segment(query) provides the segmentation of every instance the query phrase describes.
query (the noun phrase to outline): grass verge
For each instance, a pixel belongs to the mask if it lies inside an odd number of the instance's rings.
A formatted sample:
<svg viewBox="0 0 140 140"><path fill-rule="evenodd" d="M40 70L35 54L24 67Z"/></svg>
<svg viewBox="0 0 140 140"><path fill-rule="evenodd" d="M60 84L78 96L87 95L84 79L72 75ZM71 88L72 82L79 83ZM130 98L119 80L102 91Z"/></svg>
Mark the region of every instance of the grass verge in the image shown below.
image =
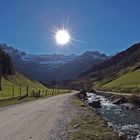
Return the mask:
<svg viewBox="0 0 140 140"><path fill-rule="evenodd" d="M72 118L69 124L68 129L68 139L71 140L119 140L117 133L115 133L112 129L108 127L106 122L95 112L90 108L86 106L85 105L83 102L76 97L77 98L73 98L71 102L74 107L73 113L72 114Z"/></svg>

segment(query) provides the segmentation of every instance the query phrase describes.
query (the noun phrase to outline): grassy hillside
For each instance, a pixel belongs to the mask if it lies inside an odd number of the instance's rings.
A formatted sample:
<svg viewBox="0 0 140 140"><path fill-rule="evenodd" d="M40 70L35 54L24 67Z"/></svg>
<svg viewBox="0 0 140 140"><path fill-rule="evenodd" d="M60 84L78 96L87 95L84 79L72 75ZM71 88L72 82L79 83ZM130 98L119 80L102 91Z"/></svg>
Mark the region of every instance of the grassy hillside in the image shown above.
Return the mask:
<svg viewBox="0 0 140 140"><path fill-rule="evenodd" d="M110 82L107 82L109 83L103 85L102 88L112 89L116 89L117 88L119 90L130 89L134 91L140 89L140 69L133 71L123 75L116 79Z"/></svg>
<svg viewBox="0 0 140 140"><path fill-rule="evenodd" d="M88 90L88 89L93 88L101 90L107 90L123 92L139 92L140 90L140 43L138 43L123 51L95 66L86 72L83 73L77 80L71 81L69 85L72 87L77 88L77 87L80 88L82 87Z"/></svg>
<svg viewBox="0 0 140 140"><path fill-rule="evenodd" d="M15 97L20 95L20 87L21 89L21 94L23 95L27 93L27 85L28 87L29 95L31 94L33 90L35 91L40 90L42 92L48 89L43 85L40 83L36 81L33 81L24 76L20 74L16 73L15 75L7 76L6 78L2 77L2 91L0 91L0 99L6 98L10 98L13 97L13 89L14 91Z"/></svg>
<svg viewBox="0 0 140 140"><path fill-rule="evenodd" d="M18 73L16 73L16 74L8 76L5 77L7 78L2 77L2 90L0 92L0 107L19 103L36 99L36 98L31 96L33 92L34 91L38 91L40 90L41 97L47 97L70 92L70 90L64 89L51 89L46 87L42 84L36 81L31 80L24 76ZM28 98L27 95L27 90L28 92ZM23 100L18 100L21 99ZM28 85L28 89L27 87Z"/></svg>

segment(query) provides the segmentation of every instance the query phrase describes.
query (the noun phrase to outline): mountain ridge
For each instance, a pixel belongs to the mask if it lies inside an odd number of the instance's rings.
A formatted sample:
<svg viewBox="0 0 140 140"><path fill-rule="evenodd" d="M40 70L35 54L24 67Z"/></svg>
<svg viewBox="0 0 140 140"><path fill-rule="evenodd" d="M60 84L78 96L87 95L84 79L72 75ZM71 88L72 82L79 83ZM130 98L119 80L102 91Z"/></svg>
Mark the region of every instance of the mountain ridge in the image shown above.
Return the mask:
<svg viewBox="0 0 140 140"><path fill-rule="evenodd" d="M123 92L126 91L127 87L128 87L127 84L125 85L121 80L128 79L130 81L131 86L129 86L130 88L131 89L127 92L130 92L136 88L135 81L136 80L131 81L130 77L131 77L136 74L132 72L140 69L140 43L138 43L133 45L127 49L104 61L94 66L90 69L80 75L78 80L74 81L71 82L71 85L76 86L76 84L77 84L81 85L78 87L82 87L86 85L87 87L94 88L92 87L99 89L106 90L114 90L118 91L118 89L121 89ZM114 84L119 81L120 82L120 86L118 83L115 85L119 85L119 87L113 87L113 83ZM140 81L140 77L138 76L135 76L136 79L137 77L137 81ZM112 85L112 89L111 88L109 89L107 86L108 85ZM126 74L125 78L121 77ZM140 71L138 71L137 74L138 75L138 74ZM108 84L111 82L112 82L112 84ZM128 83L128 82L125 81L125 83ZM139 85L138 82L137 84ZM122 79L120 80L118 79ZM103 85L107 85L105 86ZM135 84L135 87L134 86ZM126 90L123 90L124 89ZM139 89L138 90L139 92Z"/></svg>
<svg viewBox="0 0 140 140"><path fill-rule="evenodd" d="M20 72L28 76L33 79L45 82L45 83L50 82L56 80L65 80L74 79L78 77L81 73L87 70L93 66L94 65L103 61L108 58L105 54L101 54L100 52L94 51L87 51L84 53L80 55L70 54L72 55L53 54L54 55L46 54L42 55L28 54L22 51L17 51L19 50L12 48L14 47L9 47L5 44L1 44L0 47L3 47L7 53L9 53L11 56L15 65L16 69Z"/></svg>
<svg viewBox="0 0 140 140"><path fill-rule="evenodd" d="M129 62L130 63L126 65L132 65L130 64L134 62L135 59L137 61L135 62L140 62L140 56L139 58L140 52L140 43L138 43L133 45L132 46L125 50L116 54L116 55L107 60L103 62L99 65L97 65L92 68L88 71L87 72L88 73L90 73L90 71L92 72L103 69L106 65L106 67L110 66L109 67L113 65L116 65L118 61L122 61L121 60L125 62L123 63L125 63ZM132 53L133 55L131 58ZM132 62L129 61L131 60ZM86 71L85 73L86 75Z"/></svg>

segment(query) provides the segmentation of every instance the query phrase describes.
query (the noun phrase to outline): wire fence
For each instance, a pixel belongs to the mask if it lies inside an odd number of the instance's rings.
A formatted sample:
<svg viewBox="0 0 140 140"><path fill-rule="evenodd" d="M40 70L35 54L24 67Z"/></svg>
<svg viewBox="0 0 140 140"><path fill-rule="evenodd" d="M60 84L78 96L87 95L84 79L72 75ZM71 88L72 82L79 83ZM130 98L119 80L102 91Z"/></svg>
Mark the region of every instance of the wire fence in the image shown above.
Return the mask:
<svg viewBox="0 0 140 140"><path fill-rule="evenodd" d="M14 85L10 84L12 85L9 84L9 85L4 84L6 85L2 85L2 90L0 92L0 101L12 99L16 99L20 100L26 97L37 97L35 98L41 97L50 96L66 92L65 90L57 89L51 89L45 88L33 87L29 85Z"/></svg>

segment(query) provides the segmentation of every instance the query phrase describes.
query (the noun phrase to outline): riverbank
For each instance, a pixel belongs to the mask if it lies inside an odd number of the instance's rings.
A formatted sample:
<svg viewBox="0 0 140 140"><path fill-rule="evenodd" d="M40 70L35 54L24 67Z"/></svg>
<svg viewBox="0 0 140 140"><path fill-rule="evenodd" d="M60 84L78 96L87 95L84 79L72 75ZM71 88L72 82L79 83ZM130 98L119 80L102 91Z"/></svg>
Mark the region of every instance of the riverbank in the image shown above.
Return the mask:
<svg viewBox="0 0 140 140"><path fill-rule="evenodd" d="M102 91L96 91L97 96L98 95L101 95L107 98L111 101L113 102L117 101L119 102L116 102L118 104L126 103L130 103L134 105L136 106L134 107L140 108L140 94L136 93L138 94L124 93L118 93L114 92Z"/></svg>
<svg viewBox="0 0 140 140"><path fill-rule="evenodd" d="M107 123L100 115L96 114L98 113L83 103L83 101L78 98L76 94L71 100L71 103L74 109L71 111L70 116L71 114L71 119L67 128L68 136L68 140L104 140L119 140L118 134L112 130L112 129L107 126Z"/></svg>
<svg viewBox="0 0 140 140"><path fill-rule="evenodd" d="M112 128L116 131L117 131L120 136L122 137L122 135L125 139L132 140L139 140L140 136L140 120L139 115L140 117L140 111L136 104L128 103L123 103L127 100L123 97L122 96L118 98L118 96L112 97L108 95L108 96L99 95L96 93L86 93L84 99L86 103L94 109L108 122L108 126ZM112 99L109 99L110 98Z"/></svg>

